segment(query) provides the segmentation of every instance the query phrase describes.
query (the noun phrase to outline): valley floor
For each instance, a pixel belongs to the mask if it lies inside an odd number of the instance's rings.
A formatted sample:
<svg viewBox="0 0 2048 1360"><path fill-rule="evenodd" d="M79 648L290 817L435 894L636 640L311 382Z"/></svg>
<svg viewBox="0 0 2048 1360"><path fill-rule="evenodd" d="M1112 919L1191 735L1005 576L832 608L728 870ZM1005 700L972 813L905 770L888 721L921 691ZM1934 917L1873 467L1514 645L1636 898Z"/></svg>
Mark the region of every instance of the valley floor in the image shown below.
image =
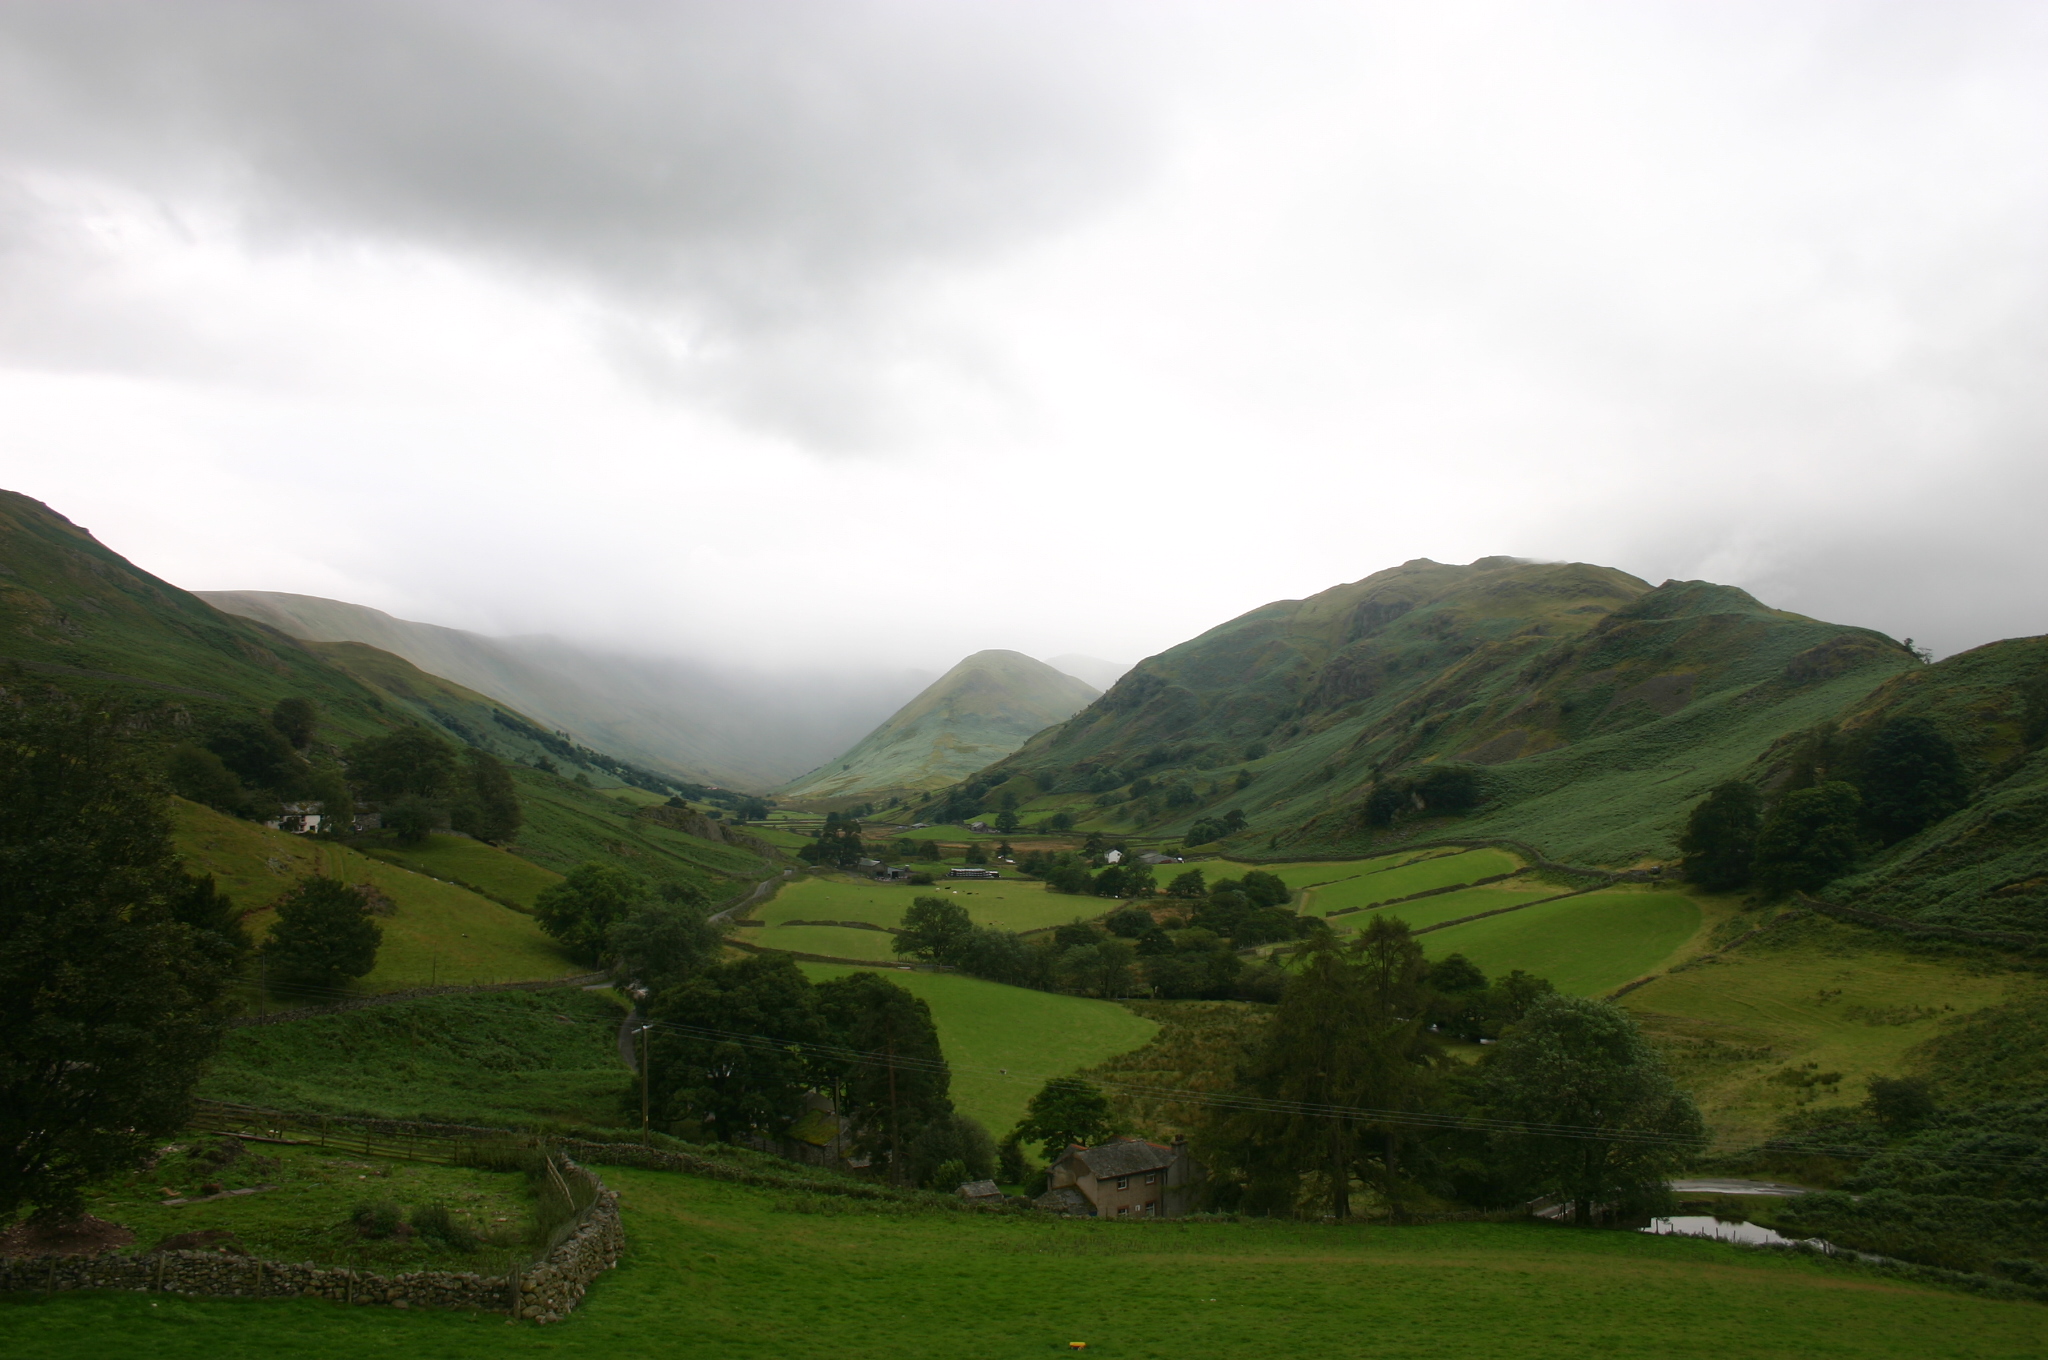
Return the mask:
<svg viewBox="0 0 2048 1360"><path fill-rule="evenodd" d="M1972 1360L2041 1355L2048 1316L2040 1307L1930 1290L1825 1261L1742 1251L1713 1243L1541 1225L1463 1224L1394 1229L1273 1222L1112 1224L924 1211L879 1215L858 1204L660 1173L604 1168L627 1208L628 1253L566 1324L541 1329L486 1315L412 1313L300 1301L210 1301L114 1294L0 1300L0 1348L13 1360L75 1360L88 1333L94 1354L220 1360L499 1356L831 1357L835 1360L1039 1356L1085 1340L1090 1355L1176 1360L1210 1357L1583 1357L1941 1357Z"/></svg>

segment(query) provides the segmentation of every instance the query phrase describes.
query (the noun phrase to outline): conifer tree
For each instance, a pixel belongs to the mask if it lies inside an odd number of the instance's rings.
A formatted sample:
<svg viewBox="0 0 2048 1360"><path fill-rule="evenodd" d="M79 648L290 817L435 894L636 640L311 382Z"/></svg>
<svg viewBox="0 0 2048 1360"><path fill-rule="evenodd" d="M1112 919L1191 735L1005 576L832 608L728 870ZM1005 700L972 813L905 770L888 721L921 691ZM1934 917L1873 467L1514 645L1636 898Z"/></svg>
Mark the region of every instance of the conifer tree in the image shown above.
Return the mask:
<svg viewBox="0 0 2048 1360"><path fill-rule="evenodd" d="M189 880L176 868L162 788L122 739L119 715L0 704L0 963L0 1226L26 1206L59 1218L77 1214L85 1184L139 1164L153 1146L185 1126L193 1086L219 1038L218 1002L242 944L229 907L209 882Z"/></svg>
<svg viewBox="0 0 2048 1360"><path fill-rule="evenodd" d="M261 952L271 976L289 986L326 990L371 972L382 938L382 929L368 914L368 899L362 891L337 880L318 876L303 879L277 905L275 922Z"/></svg>

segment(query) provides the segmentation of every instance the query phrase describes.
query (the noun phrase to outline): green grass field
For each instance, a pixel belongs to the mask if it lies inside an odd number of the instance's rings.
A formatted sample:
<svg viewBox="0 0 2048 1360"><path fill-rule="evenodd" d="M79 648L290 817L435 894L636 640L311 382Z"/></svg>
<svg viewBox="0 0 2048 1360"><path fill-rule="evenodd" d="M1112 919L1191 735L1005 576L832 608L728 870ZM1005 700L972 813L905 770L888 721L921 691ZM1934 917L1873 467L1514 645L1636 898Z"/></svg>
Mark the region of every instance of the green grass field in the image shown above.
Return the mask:
<svg viewBox="0 0 2048 1360"><path fill-rule="evenodd" d="M508 992L433 997L265 1026L247 1026L230 1031L198 1090L203 1097L276 1109L498 1126L528 1126L537 1121L597 1125L618 1123L618 1097L631 1081L617 1054L615 1038L622 1012L604 995L569 988L540 992Z"/></svg>
<svg viewBox="0 0 2048 1360"><path fill-rule="evenodd" d="M924 999L930 1005L946 1058L953 1067L952 1088L956 1106L1001 1137L1021 1119L1026 1101L1051 1077L1070 1074L1144 1045L1158 1029L1157 1024L1115 1003L1013 987L957 974L891 971L885 976ZM836 965L803 964L804 971L816 981L857 971Z"/></svg>
<svg viewBox="0 0 2048 1360"><path fill-rule="evenodd" d="M1699 932L1703 919L1700 905L1686 894L1668 889L1609 888L1435 931L1420 937L1426 952L1435 959L1458 951L1492 977L1517 968L1548 979L1563 992L1595 996L1648 973L1673 959ZM1442 899L1430 898L1414 905L1427 906Z"/></svg>
<svg viewBox="0 0 2048 1360"><path fill-rule="evenodd" d="M181 800L172 800L173 840L189 871L212 874L246 914L244 924L260 941L274 917L267 908L300 878L317 871L353 884L371 883L397 906L396 914L377 918L384 935L374 970L353 985L361 993L401 990L435 981L443 983L544 980L582 971L526 916L457 886L361 854L347 847L275 831Z"/></svg>
<svg viewBox="0 0 2048 1360"><path fill-rule="evenodd" d="M1511 883L1461 890L1329 918L1330 927L1340 935L1362 929L1376 916L1399 917L1415 929L1554 897L1567 890L1554 886Z"/></svg>
<svg viewBox="0 0 2048 1360"><path fill-rule="evenodd" d="M842 1360L1004 1360L1064 1353L1073 1340L1112 1360L1429 1358L1723 1360L1731 1356L1792 1360L2000 1360L2041 1355L2045 1315L2038 1306L1929 1290L1824 1261L1745 1252L1710 1242L1544 1225L1448 1224L1404 1229L1277 1222L1120 1224L940 1212L879 1214L845 1201L608 1166L600 1173L624 1198L627 1246L619 1268L598 1278L578 1312L558 1327L510 1326L498 1315L414 1312L307 1301L194 1300L136 1294L15 1296L0 1303L0 1345L13 1360L129 1355L159 1360L356 1360L360 1357L656 1356L690 1360L774 1360L829 1355Z"/></svg>
<svg viewBox="0 0 2048 1360"><path fill-rule="evenodd" d="M1308 914L1326 915L1336 910L1385 902L1428 890L1471 883L1475 880L1513 872L1522 865L1518 858L1507 852L1488 847L1456 853L1433 854L1409 864L1402 861L1416 857L1385 856L1344 866L1329 864L1318 866L1325 871L1318 886L1309 889L1298 909Z"/></svg>
<svg viewBox="0 0 2048 1360"><path fill-rule="evenodd" d="M1052 893L1040 882L1024 879L943 881L927 886L879 883L845 876L811 874L786 884L772 901L760 907L756 917L773 926L786 921L860 921L892 927L900 925L904 913L918 896L945 896L965 907L975 923L1019 931L1038 929L1101 916L1115 904L1105 899Z"/></svg>
<svg viewBox="0 0 2048 1360"><path fill-rule="evenodd" d="M371 857L480 891L484 895L530 908L541 891L562 879L559 873L485 843L461 836L434 834L422 846L375 846L364 851Z"/></svg>
<svg viewBox="0 0 2048 1360"><path fill-rule="evenodd" d="M895 961L896 957L891 948L892 936L885 932L833 926L780 925L746 930L735 937L771 949L845 959L870 959L880 962Z"/></svg>
<svg viewBox="0 0 2048 1360"><path fill-rule="evenodd" d="M386 1273L430 1269L500 1273L532 1256L525 1246L531 1224L533 1202L524 1175L365 1156L348 1149L245 1144L195 1134L176 1146L202 1154L217 1148L239 1154L223 1166L190 1155L168 1154L153 1170L91 1192L87 1212L133 1229L137 1239L128 1251L146 1251L168 1236L206 1230L229 1232L244 1250L263 1259L347 1266ZM356 1205L392 1201L408 1212L430 1205L446 1206L460 1223L490 1240L467 1252L425 1238L367 1240L348 1223ZM161 1204L164 1188L196 1196L209 1181L230 1189L261 1185L277 1187L251 1195L178 1206Z"/></svg>
<svg viewBox="0 0 2048 1360"><path fill-rule="evenodd" d="M1808 917L1699 964L1658 978L1623 997L1726 1143L1750 1142L1788 1112L1808 1106L1852 1105L1865 1099L1867 1077L1912 1072L1915 1048L1956 1020L2007 999L2025 975L1938 950L1915 953L1885 935ZM1835 1082L1796 1086L1773 1078L1789 1069L1838 1074ZM1426 943L1457 933L1448 931L1425 937Z"/></svg>

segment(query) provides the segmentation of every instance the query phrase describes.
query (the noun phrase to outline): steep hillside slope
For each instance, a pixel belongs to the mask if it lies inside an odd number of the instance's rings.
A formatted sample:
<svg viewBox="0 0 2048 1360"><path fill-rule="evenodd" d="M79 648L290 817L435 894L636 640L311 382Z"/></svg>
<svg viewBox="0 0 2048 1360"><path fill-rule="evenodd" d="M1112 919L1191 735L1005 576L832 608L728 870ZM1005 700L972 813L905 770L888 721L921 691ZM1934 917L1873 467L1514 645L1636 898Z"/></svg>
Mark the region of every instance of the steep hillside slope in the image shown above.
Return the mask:
<svg viewBox="0 0 2048 1360"><path fill-rule="evenodd" d="M831 798L887 792L924 791L954 783L1015 750L1032 735L1070 716L1099 694L1086 683L1018 652L988 649L967 657L839 758L788 787L789 797Z"/></svg>
<svg viewBox="0 0 2048 1360"><path fill-rule="evenodd" d="M1650 585L1614 568L1490 557L1460 567L1420 559L1305 599L1267 605L1141 663L1108 693L1066 723L1037 736L985 778L1028 772L1037 787L1097 795L1110 822L1174 835L1234 808L1249 820L1234 844L1307 850L1358 847L1374 838L1362 805L1372 788L1448 766L1473 770L1485 804L1459 833L1522 836L1555 855L1617 863L1668 853L1686 808L1714 783L1740 773L1784 735L1827 718L1918 661L1901 645L1879 634L1768 608L1739 590L1697 581Z"/></svg>
<svg viewBox="0 0 2048 1360"><path fill-rule="evenodd" d="M1998 641L1898 677L1843 713L1833 743L1846 758L1862 738L1893 717L1925 718L1956 744L1973 798L1968 806L1885 852L1865 870L1830 887L1824 896L1842 903L1941 925L2048 935L2048 636ZM1788 743L1764 763L1763 778L1781 774L1791 754Z"/></svg>
<svg viewBox="0 0 2048 1360"><path fill-rule="evenodd" d="M264 591L203 592L211 604L312 642L361 642L405 658L422 669L495 697L585 744L687 780L758 790L777 784L855 740L915 690L924 677L894 671L826 676L755 676L682 661L595 654L549 637L500 638L400 619L368 607L323 598Z"/></svg>
<svg viewBox="0 0 2048 1360"><path fill-rule="evenodd" d="M246 712L295 695L319 705L325 738L338 741L384 730L397 717L383 696L287 636L231 615L137 568L52 509L18 493L0 491L0 673L12 672L0 685L54 686L67 692L109 696L160 713L169 722L217 712Z"/></svg>

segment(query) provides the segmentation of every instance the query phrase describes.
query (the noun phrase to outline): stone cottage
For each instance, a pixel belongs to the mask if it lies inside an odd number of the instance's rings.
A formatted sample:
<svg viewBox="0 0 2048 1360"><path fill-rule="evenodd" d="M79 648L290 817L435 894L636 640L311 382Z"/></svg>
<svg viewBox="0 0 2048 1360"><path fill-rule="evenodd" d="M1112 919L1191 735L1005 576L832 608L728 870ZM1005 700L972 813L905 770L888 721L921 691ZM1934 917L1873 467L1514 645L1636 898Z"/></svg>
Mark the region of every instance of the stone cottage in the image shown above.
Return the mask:
<svg viewBox="0 0 2048 1360"><path fill-rule="evenodd" d="M1048 1191L1035 1202L1039 1207L1070 1215L1109 1218L1179 1217L1191 1211L1204 1169L1189 1156L1185 1138L1177 1135L1169 1146L1136 1138L1120 1138L1090 1149L1075 1144L1050 1166Z"/></svg>

